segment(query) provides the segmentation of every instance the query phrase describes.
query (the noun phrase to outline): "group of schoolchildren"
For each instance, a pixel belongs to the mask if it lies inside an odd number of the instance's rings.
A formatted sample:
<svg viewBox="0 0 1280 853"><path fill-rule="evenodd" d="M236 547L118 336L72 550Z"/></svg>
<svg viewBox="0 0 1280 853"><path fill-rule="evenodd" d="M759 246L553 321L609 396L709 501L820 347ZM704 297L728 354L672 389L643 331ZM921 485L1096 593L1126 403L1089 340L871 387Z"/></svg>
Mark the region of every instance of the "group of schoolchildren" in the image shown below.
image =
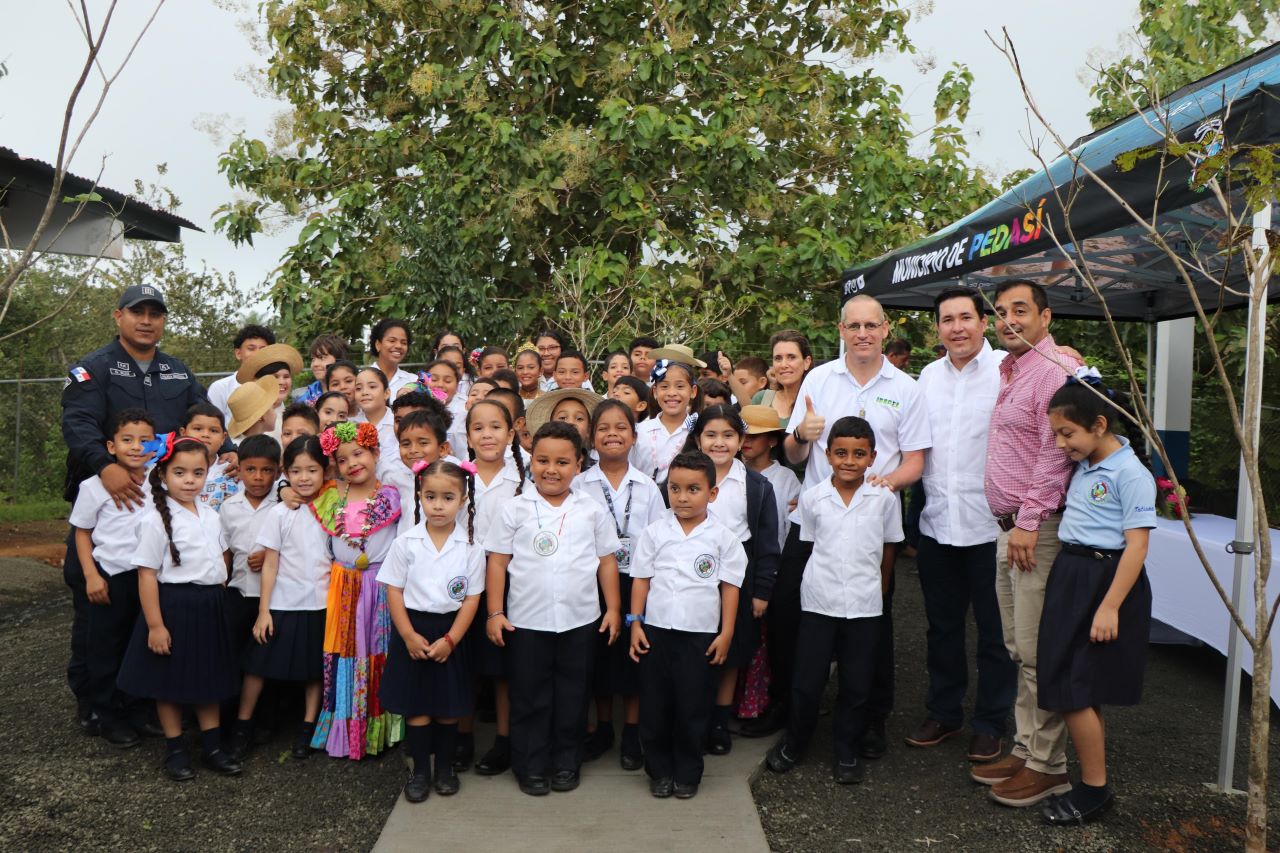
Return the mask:
<svg viewBox="0 0 1280 853"><path fill-rule="evenodd" d="M777 458L783 427L771 406L734 404L753 381L766 385L762 361L727 383L699 375L716 371L686 347L642 339L604 363L608 398L592 391L587 360L574 350L561 350L549 381L537 345L522 346L511 369L506 351L492 346L472 353L473 376L456 336L443 336L421 374L399 369L412 341L407 323L390 319L373 327L370 367L347 360L341 340L323 335L310 349L315 383L291 393L302 358L291 346L266 342L243 354L226 413L212 403L193 406L178 432L158 437L146 411L125 409L109 427L108 453L146 482L147 510L118 507L95 477L83 482L71 518L89 597L90 700L105 740L130 747L153 709L168 746L165 771L175 781L195 775L183 730L188 706L200 731L202 765L220 774L239 774L283 682L304 686L291 755L304 760L314 749L355 760L403 742L413 766L403 793L413 802L458 792L460 768L491 776L513 769L521 791L534 796L577 788L581 765L612 747L614 700L622 699L621 763L628 770L646 769L653 797L694 797L701 781L704 755L730 751L730 716L753 698L750 671L762 657L761 628L791 518L815 547L802 581L802 617L788 726L770 755L770 768L785 772L806 753L832 659L839 661L834 773L841 784L862 781L857 756L877 623L844 610L850 588L875 612L902 524L898 496L863 479L875 458L875 435L862 417L844 417L832 424L827 444L831 480L804 485ZM472 735L481 683L492 694L498 735L478 760ZM215 456L228 433L239 445L234 473ZM1092 444L1066 436L1065 447L1094 463Z"/></svg>

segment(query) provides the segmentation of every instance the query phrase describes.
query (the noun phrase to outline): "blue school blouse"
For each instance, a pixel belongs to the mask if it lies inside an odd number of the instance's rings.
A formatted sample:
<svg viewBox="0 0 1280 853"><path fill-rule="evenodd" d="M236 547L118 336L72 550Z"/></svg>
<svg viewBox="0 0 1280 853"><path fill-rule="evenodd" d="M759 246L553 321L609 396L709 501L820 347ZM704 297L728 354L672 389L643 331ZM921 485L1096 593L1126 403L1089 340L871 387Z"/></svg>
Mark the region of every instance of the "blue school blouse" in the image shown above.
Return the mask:
<svg viewBox="0 0 1280 853"><path fill-rule="evenodd" d="M1126 546L1124 530L1139 528L1155 528L1157 515L1155 509L1156 489L1153 475L1136 457L1127 439L1120 437L1122 447L1096 465L1090 465L1086 459L1077 464L1066 495L1066 504L1058 534L1062 542L1111 550L1121 550Z"/></svg>

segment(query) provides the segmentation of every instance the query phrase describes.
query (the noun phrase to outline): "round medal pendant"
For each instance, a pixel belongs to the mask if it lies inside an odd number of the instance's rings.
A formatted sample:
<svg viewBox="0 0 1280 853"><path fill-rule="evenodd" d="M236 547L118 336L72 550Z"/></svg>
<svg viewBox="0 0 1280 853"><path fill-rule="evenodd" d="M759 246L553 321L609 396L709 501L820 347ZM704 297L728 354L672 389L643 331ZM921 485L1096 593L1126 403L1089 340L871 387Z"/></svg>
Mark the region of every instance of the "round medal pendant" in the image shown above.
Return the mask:
<svg viewBox="0 0 1280 853"><path fill-rule="evenodd" d="M546 557L554 554L558 549L558 540L555 534L547 530L542 530L534 535L532 542L534 551L540 556Z"/></svg>
<svg viewBox="0 0 1280 853"><path fill-rule="evenodd" d="M356 570L363 571L367 569L369 565L369 560L366 553L361 552L353 563Z"/></svg>
<svg viewBox="0 0 1280 853"><path fill-rule="evenodd" d="M622 540L621 547L615 551L615 558L620 569L625 569L629 568L631 556L631 544L629 538Z"/></svg>

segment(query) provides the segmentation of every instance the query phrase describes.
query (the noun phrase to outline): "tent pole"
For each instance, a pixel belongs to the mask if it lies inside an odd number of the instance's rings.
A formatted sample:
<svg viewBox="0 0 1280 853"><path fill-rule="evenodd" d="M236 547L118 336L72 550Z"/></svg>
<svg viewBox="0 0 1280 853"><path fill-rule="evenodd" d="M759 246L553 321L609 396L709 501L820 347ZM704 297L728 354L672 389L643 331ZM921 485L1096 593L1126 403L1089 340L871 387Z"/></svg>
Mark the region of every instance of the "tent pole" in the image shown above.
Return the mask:
<svg viewBox="0 0 1280 853"><path fill-rule="evenodd" d="M1146 323L1146 354L1145 377L1145 402L1148 413L1154 414L1155 410L1154 393L1155 384L1154 379L1156 345L1155 340L1155 322L1149 318ZM1151 441L1147 439L1146 444L1147 459L1151 458L1153 450Z"/></svg>
<svg viewBox="0 0 1280 853"><path fill-rule="evenodd" d="M1230 622L1229 633L1226 688L1224 695L1222 728L1216 788L1226 793L1234 792L1233 781L1238 725L1238 711L1241 680L1242 635L1234 624ZM1246 562L1251 561L1255 542L1254 505L1242 454L1240 462L1235 537L1231 547L1234 553L1233 568L1232 603L1242 617L1247 615L1243 606ZM1245 386L1249 387L1256 372L1261 380L1266 322L1266 296L1258 302L1250 301L1248 318L1249 328ZM1258 275L1252 286L1267 290L1270 264L1265 254L1267 250L1266 236L1271 224L1271 202L1253 215L1253 236L1252 247L1262 261ZM1252 439L1256 448L1259 436L1261 394L1244 402L1254 411L1245 411L1243 421L1246 429L1252 428Z"/></svg>

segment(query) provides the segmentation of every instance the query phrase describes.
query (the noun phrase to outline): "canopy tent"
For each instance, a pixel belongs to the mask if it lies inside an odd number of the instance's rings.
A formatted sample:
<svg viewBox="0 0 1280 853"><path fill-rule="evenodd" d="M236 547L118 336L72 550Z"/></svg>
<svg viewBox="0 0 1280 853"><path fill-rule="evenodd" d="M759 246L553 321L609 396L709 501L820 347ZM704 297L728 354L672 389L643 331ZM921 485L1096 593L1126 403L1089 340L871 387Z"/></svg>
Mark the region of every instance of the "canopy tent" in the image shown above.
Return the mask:
<svg viewBox="0 0 1280 853"><path fill-rule="evenodd" d="M981 287L1012 278L1032 278L1047 286L1055 317L1100 318L1101 310L1089 289L1074 276L1066 256L1069 252L1087 261L1115 319L1155 322L1194 315L1191 300L1170 259L1156 247L1116 200L1077 166L1077 160L1117 191L1135 211L1147 218L1157 211L1161 232L1181 253L1217 243L1225 237L1225 224L1217 201L1194 183L1196 168L1184 158L1154 156L1135 160L1127 171L1117 162L1129 154L1162 144L1166 126L1182 141L1202 140L1209 156L1224 136L1237 146L1280 142L1280 42L1177 91L1143 114L1134 114L1073 142L1071 151L978 210L919 241L852 268L844 274L842 301L862 292L876 297L887 307L928 310L936 293L960 283ZM1206 306L1237 307L1244 298L1221 291L1216 280L1197 281L1198 294ZM1238 192L1233 198L1237 214L1246 215ZM1280 297L1280 285L1272 285L1268 298Z"/></svg>
<svg viewBox="0 0 1280 853"><path fill-rule="evenodd" d="M1267 276L1254 286L1239 255L1222 251L1250 234L1229 234L1221 205L1196 179L1200 168L1216 170L1224 139L1234 146L1280 144L1280 42L1209 76L1185 86L1143 112L1136 113L1075 141L1065 154L972 214L910 245L849 269L842 278L842 302L860 293L876 297L885 307L930 310L937 292L959 285L983 288L1011 279L1031 279L1045 285L1055 317L1089 319L1104 316L1096 295L1071 269L1070 256L1090 270L1114 319L1152 323L1195 315L1191 297L1173 262L1136 223L1124 204L1148 221L1156 220L1164 240L1182 257L1195 259L1206 270L1192 281L1204 310L1245 306L1251 286L1266 287L1266 299L1249 319L1251 348L1246 356L1247 378L1261 375L1266 303L1280 297L1280 287ZM1240 680L1241 634L1231 626L1217 787L1232 791ZM1241 614L1244 567L1256 544L1252 499L1242 463L1235 534L1233 604ZM1246 211L1242 192L1227 197L1238 223L1252 218L1252 249L1262 254L1270 243L1273 202L1258 211ZM1199 142L1194 158L1165 150L1166 130L1180 143ZM1122 197L1123 205L1104 188L1104 183Z"/></svg>

